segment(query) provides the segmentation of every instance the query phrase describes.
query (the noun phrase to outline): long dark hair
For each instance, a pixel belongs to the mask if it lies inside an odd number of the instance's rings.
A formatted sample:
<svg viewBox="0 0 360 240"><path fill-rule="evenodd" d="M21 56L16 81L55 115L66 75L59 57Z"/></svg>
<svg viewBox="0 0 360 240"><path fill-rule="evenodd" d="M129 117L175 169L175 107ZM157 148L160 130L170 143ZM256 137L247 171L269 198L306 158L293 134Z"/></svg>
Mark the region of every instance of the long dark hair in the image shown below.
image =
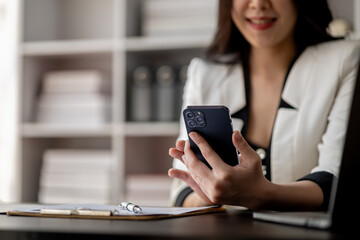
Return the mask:
<svg viewBox="0 0 360 240"><path fill-rule="evenodd" d="M233 64L239 62L245 63L247 61L250 49L250 45L239 30L238 30L231 17L232 0L219 0L219 6L217 30L214 38L207 50L205 56L208 60L216 62L221 62L229 64ZM293 0L298 12L298 17L295 29L295 39L298 52L300 52L309 46L328 41L336 40L327 33L326 28L333 18L327 2L327 0ZM223 58L224 54L228 57Z"/></svg>

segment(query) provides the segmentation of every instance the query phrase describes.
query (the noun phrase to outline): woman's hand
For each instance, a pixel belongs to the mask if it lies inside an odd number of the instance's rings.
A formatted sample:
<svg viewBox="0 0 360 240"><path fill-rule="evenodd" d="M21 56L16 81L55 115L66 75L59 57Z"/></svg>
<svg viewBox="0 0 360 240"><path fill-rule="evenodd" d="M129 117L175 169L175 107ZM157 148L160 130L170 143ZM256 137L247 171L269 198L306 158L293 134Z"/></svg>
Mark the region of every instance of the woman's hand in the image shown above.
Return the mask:
<svg viewBox="0 0 360 240"><path fill-rule="evenodd" d="M188 206L191 207L198 206L213 205L214 203L209 200L207 196L203 193L201 189L197 184L192 178L189 172L180 170L178 169L170 169L168 173L169 176L171 177L180 179L187 183L187 185L191 187L194 191L195 194L190 194L185 200L183 204L184 207ZM181 140L176 143L176 148L170 148L169 153L169 155L181 161L185 164L183 160L185 144L185 141Z"/></svg>
<svg viewBox="0 0 360 240"><path fill-rule="evenodd" d="M240 205L252 208L259 208L263 202L262 199L269 183L263 175L262 170L261 161L257 153L253 151L238 131L235 131L233 135L233 144L241 154L239 156L240 163L234 167L230 166L223 161L200 135L194 132L190 133L190 137L197 145L205 158L213 169L211 170L202 162L198 160L196 156L190 148L188 141L178 141L176 149L170 149L170 155L183 161L189 172L174 169L170 169L169 174L172 177L178 178L184 181L204 200L210 204L223 204Z"/></svg>
<svg viewBox="0 0 360 240"><path fill-rule="evenodd" d="M272 183L265 178L262 172L261 160L257 153L250 147L238 131L233 132L233 144L240 153L239 158L240 163L235 166L230 166L226 164L200 135L194 132L189 134L192 140L196 143L204 157L213 169L211 170L202 162L198 159L191 149L188 142L180 141L177 144L177 148L170 149L170 155L183 161L189 171L187 172L176 169L170 169L169 174L171 177L178 178L184 181L193 189L196 194L189 195L186 200L192 200L191 204L194 206L209 204L224 204L244 206L253 209L292 210L314 210L319 209L323 201L323 194L321 188L315 183L311 181L300 181L281 184L276 184Z"/></svg>

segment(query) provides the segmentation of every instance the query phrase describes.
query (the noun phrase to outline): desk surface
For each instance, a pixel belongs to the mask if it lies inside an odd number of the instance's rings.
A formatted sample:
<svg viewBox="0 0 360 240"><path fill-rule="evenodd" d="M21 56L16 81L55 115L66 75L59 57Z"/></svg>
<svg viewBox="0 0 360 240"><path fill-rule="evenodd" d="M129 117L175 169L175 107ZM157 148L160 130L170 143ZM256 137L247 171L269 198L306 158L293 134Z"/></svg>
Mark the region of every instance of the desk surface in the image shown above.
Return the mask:
<svg viewBox="0 0 360 240"><path fill-rule="evenodd" d="M122 237L126 239L231 239L332 239L341 238L337 234L327 231L275 224L254 220L249 212L238 210L230 210L224 213L219 213L169 219L145 221L103 220L75 219L44 218L32 217L24 217L0 215L0 239L97 239L119 239ZM15 206L1 204L0 209L8 209Z"/></svg>

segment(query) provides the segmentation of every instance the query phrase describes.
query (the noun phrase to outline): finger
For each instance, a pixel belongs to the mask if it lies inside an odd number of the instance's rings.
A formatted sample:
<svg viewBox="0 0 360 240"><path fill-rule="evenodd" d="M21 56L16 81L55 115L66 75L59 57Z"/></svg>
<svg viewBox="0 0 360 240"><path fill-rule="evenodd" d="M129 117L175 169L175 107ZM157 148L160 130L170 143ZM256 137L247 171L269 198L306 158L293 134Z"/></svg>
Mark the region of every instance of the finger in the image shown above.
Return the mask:
<svg viewBox="0 0 360 240"><path fill-rule="evenodd" d="M183 161L191 173L192 172L197 173L197 175L208 176L212 175L212 171L201 161L200 161L190 147L190 145L189 141L186 141L184 150L184 154L182 158L184 160Z"/></svg>
<svg viewBox="0 0 360 240"><path fill-rule="evenodd" d="M174 158L178 159L183 162L182 158L184 154L184 152L183 151L178 149L179 148L170 148L169 151L169 155Z"/></svg>
<svg viewBox="0 0 360 240"><path fill-rule="evenodd" d="M240 132L236 130L233 134L233 143L236 148L240 153L241 159L242 161L246 161L249 159L251 159L258 158L258 154L251 148L243 137Z"/></svg>
<svg viewBox="0 0 360 240"><path fill-rule="evenodd" d="M208 168L202 161L200 161L190 147L189 141L186 141L184 152L183 161L185 164L190 174L193 179L204 193L205 194L207 195L209 190L211 187L215 179L216 175L213 171Z"/></svg>
<svg viewBox="0 0 360 240"><path fill-rule="evenodd" d="M178 159L183 162L182 157L184 154L184 150L185 142L184 140L180 140L176 142L176 148L170 148L169 151L169 155L174 158Z"/></svg>
<svg viewBox="0 0 360 240"><path fill-rule="evenodd" d="M203 156L208 162L212 168L216 171L216 170L225 169L229 167L223 160L218 155L207 142L201 135L195 132L191 132L189 135L194 142L199 148Z"/></svg>
<svg viewBox="0 0 360 240"><path fill-rule="evenodd" d="M177 178L183 181L196 193L203 199L208 202L211 203L210 199L206 196L199 186L193 179L189 173L185 171L177 169L169 169L168 174L169 176L173 178Z"/></svg>
<svg viewBox="0 0 360 240"><path fill-rule="evenodd" d="M184 151L185 143L185 141L184 140L180 140L176 142L176 148L178 148L180 150Z"/></svg>

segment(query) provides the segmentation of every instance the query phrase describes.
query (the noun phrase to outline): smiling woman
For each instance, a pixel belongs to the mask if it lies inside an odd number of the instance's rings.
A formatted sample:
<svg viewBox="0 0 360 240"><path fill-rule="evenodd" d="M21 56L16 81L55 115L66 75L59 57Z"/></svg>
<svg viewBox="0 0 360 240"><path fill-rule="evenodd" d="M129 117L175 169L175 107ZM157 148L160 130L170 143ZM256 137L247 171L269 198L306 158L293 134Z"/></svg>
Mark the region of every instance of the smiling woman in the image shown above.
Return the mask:
<svg viewBox="0 0 360 240"><path fill-rule="evenodd" d="M169 170L169 175L175 178L172 191L172 199L175 206L195 206L211 204L222 204L239 205L255 209L290 210L325 210L328 205L332 180L337 177L345 134L349 109L360 52L360 43L336 39L327 34L326 28L333 18L325 0L219 0L219 16L217 32L204 58L195 58L190 65L183 99L185 107L189 105L226 105L230 110L236 130L233 135L233 143L239 152L239 164L233 167L225 164L203 137L196 133L189 135L199 148L212 168L211 170L198 160L186 140L186 132L182 121L179 141L168 151L174 159L173 168Z"/></svg>
<svg viewBox="0 0 360 240"><path fill-rule="evenodd" d="M18 118L17 117L17 75L18 71L17 66L18 31L17 30L18 12L19 0L0 0L0 67L0 123L0 167L1 171L0 178L0 199L4 201L17 201L16 182L19 178L16 178L15 168L16 169L17 125Z"/></svg>
<svg viewBox="0 0 360 240"><path fill-rule="evenodd" d="M268 1L251 1L249 4L247 1L239 0L234 0L233 2L231 14L234 23L250 44L251 44L253 48L260 47L272 47L276 45L281 45L284 41L294 45L294 34L297 17L297 9L292 1L287 0L273 1L271 7L269 6L270 2Z"/></svg>

